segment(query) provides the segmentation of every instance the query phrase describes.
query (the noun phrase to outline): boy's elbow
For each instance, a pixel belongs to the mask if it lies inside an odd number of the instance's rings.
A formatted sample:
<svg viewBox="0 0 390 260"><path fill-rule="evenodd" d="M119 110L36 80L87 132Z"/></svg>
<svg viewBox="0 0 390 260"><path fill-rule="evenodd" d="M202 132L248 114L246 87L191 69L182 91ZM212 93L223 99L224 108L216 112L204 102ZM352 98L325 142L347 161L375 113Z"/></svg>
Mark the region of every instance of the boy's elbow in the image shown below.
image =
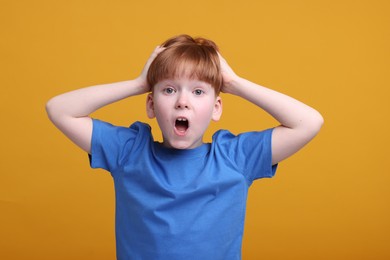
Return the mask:
<svg viewBox="0 0 390 260"><path fill-rule="evenodd" d="M324 123L324 119L322 115L317 111L317 121L316 119L318 127L320 130L321 128L322 127Z"/></svg>
<svg viewBox="0 0 390 260"><path fill-rule="evenodd" d="M53 112L53 98L52 98L48 101L47 102L45 106L45 109L48 116L50 118Z"/></svg>
<svg viewBox="0 0 390 260"><path fill-rule="evenodd" d="M56 117L56 114L58 114L58 110L59 111L56 99L56 97L54 97L47 101L46 106L45 104L45 109L48 116L51 121Z"/></svg>
<svg viewBox="0 0 390 260"><path fill-rule="evenodd" d="M309 128L312 133L313 136L317 135L322 127L324 123L324 119L322 115L317 111L315 111L315 112L311 119L311 123Z"/></svg>

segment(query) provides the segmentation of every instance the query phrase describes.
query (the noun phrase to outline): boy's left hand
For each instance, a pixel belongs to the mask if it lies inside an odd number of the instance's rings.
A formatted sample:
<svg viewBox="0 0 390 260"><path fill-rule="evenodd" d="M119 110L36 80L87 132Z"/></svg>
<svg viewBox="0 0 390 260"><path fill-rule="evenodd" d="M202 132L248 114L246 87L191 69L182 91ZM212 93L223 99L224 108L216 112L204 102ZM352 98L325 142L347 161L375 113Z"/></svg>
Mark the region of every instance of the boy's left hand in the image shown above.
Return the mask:
<svg viewBox="0 0 390 260"><path fill-rule="evenodd" d="M224 59L220 53L218 53L220 62L221 72L223 79L223 85L221 91L224 93L228 93L232 94L234 93L233 88L235 84L235 83L239 77L237 75L228 64L226 60Z"/></svg>

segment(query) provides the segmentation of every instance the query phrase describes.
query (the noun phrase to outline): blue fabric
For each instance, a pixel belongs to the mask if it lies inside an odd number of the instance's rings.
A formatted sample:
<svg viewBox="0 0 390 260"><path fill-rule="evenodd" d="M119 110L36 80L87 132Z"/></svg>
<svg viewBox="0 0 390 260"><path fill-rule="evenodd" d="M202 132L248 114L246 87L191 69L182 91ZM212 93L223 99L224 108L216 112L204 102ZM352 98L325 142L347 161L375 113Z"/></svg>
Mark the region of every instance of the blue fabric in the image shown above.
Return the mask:
<svg viewBox="0 0 390 260"><path fill-rule="evenodd" d="M273 176L277 167L271 165L271 141L272 129L259 132L244 133L236 136L225 130L221 130L215 133L211 144L205 144L192 150L180 150L165 148L160 143L153 141L150 128L147 124L136 122L130 128L114 126L98 120L93 120L93 128L91 158L91 167L105 169L111 172L115 184L116 206L116 229L117 259L181 260L185 259L220 260L241 259L241 249L248 187L255 179Z"/></svg>

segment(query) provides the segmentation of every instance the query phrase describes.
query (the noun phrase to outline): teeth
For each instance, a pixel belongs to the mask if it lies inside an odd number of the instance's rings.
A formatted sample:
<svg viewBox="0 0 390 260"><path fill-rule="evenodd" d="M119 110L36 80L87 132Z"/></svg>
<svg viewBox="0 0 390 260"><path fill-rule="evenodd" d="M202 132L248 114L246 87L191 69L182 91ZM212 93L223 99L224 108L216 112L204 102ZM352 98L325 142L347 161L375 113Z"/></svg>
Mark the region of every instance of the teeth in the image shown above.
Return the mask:
<svg viewBox="0 0 390 260"><path fill-rule="evenodd" d="M181 121L187 121L187 119L183 118L179 118L176 120Z"/></svg>

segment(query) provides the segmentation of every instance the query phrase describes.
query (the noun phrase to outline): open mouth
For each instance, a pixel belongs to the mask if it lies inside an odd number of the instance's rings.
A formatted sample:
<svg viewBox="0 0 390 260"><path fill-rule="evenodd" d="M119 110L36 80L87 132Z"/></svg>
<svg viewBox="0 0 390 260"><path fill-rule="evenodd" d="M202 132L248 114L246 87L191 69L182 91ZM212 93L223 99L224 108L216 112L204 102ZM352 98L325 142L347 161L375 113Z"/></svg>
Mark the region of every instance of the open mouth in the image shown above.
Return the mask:
<svg viewBox="0 0 390 260"><path fill-rule="evenodd" d="M187 130L189 126L189 123L187 119L185 118L180 118L176 119L175 123L175 127L177 131L181 133L185 133Z"/></svg>

